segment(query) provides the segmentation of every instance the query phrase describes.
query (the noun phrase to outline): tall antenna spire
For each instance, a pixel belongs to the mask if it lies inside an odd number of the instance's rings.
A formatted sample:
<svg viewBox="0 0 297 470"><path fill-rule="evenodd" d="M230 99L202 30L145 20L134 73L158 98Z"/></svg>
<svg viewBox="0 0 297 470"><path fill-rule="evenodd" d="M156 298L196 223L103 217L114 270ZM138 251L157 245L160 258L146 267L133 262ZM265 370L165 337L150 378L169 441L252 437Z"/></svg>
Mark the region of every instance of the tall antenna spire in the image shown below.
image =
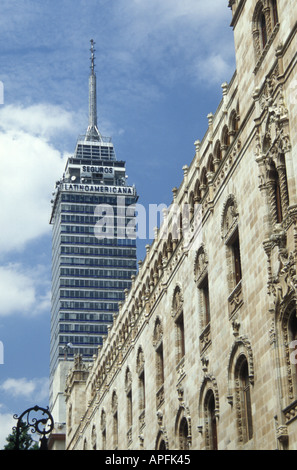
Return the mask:
<svg viewBox="0 0 297 470"><path fill-rule="evenodd" d="M96 84L95 61L95 43L92 38L90 42L92 47L90 48L91 54L91 72L89 78L89 125L87 131L87 136L89 140L92 139L97 140L101 137L97 127L97 101Z"/></svg>
<svg viewBox="0 0 297 470"><path fill-rule="evenodd" d="M91 71L92 75L96 73L94 72L95 66L95 43L93 39L90 40L91 44L91 50L90 48L91 54Z"/></svg>

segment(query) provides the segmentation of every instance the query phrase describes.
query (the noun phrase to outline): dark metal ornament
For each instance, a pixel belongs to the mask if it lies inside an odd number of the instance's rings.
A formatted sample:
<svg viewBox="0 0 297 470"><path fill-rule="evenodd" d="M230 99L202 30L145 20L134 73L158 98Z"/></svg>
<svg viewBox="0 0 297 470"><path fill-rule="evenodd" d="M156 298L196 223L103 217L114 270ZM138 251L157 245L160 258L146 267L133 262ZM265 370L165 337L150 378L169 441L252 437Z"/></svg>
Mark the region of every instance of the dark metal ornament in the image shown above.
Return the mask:
<svg viewBox="0 0 297 470"><path fill-rule="evenodd" d="M36 406L25 410L18 418L18 415L14 415L14 419L18 419L17 424L14 428L16 435L15 450L19 450L20 441L20 431L21 423L24 422L30 429L32 433L37 433L41 435L40 441L41 445L39 450L48 450L47 444L48 440L46 436L51 433L54 427L54 421L52 416L48 408L43 408ZM31 416L33 412L36 413L41 413L42 418L37 416L31 417Z"/></svg>

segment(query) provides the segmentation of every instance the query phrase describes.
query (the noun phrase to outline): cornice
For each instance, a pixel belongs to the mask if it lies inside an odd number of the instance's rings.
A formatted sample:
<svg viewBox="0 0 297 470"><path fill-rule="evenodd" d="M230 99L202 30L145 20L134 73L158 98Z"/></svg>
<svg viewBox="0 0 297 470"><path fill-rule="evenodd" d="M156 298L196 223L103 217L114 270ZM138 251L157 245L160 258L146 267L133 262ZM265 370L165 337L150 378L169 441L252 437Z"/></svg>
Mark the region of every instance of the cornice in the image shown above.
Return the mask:
<svg viewBox="0 0 297 470"><path fill-rule="evenodd" d="M239 4L233 16L230 26L234 29L236 26L239 18L245 5L246 1L247 0L240 0ZM229 5L230 6L232 7L232 3L230 0Z"/></svg>

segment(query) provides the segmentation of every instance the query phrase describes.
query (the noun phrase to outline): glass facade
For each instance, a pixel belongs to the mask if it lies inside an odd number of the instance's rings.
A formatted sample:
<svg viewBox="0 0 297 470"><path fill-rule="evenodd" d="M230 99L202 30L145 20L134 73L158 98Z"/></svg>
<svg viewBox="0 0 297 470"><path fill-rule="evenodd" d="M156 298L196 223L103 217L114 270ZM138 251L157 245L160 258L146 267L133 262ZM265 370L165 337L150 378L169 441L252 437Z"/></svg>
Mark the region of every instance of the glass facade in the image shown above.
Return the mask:
<svg viewBox="0 0 297 470"><path fill-rule="evenodd" d="M131 287L131 276L136 274L137 257L136 252L136 239L130 232L135 223L134 205L137 201L136 189L127 185L125 162L116 160L115 151L110 139L103 138L98 132L97 137L87 135L78 139L74 156L68 159L63 178L57 182L52 203L51 223L53 227L52 240L52 299L50 361L50 374L52 379L59 361L64 359L71 360L79 353L85 359L90 361L107 332L108 327L113 321L113 315L118 312L118 303L124 300L124 291Z"/></svg>

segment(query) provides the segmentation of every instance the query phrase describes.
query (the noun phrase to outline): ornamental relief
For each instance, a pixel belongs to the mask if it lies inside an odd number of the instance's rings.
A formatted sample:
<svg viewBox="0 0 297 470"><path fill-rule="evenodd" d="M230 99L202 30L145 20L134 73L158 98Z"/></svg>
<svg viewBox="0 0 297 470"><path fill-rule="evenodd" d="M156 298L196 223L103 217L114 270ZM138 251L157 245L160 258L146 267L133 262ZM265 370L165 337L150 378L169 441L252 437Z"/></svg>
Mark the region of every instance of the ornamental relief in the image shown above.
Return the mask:
<svg viewBox="0 0 297 470"><path fill-rule="evenodd" d="M220 188L220 187L223 183L225 179L228 175L233 163L235 162L238 157L240 153L242 148L242 144L240 139L237 139L235 143L230 146L230 150L227 155L225 159L224 163L219 169L215 175L212 182L213 192L215 193L216 190Z"/></svg>
<svg viewBox="0 0 297 470"><path fill-rule="evenodd" d="M132 385L132 376L131 372L129 368L128 367L126 371L125 382L125 390L128 394L131 389Z"/></svg>
<svg viewBox="0 0 297 470"><path fill-rule="evenodd" d="M290 361L290 348L289 321L296 308L297 292L297 285L296 264L294 252L287 248L286 232L280 228L274 232L270 239L269 246L267 245L265 250L268 257L268 271L269 275L268 286L268 292L271 297L271 303L270 310L273 316L271 321L270 336L271 344L275 343L278 332L278 328L282 336L282 344L284 348L283 361L283 366L286 371L286 379L288 397L291 401L294 397L294 383L292 372L292 365Z"/></svg>
<svg viewBox="0 0 297 470"><path fill-rule="evenodd" d="M181 290L181 289L178 285L175 289L174 295L173 297L172 308L171 313L173 317L177 316L181 311L183 307L183 296Z"/></svg>
<svg viewBox="0 0 297 470"><path fill-rule="evenodd" d="M280 301L283 302L292 292L296 292L297 288L297 284L296 267L293 252L288 252L287 248L281 248L279 251L278 261L279 261L278 271L276 276L274 282L278 284L278 292Z"/></svg>
<svg viewBox="0 0 297 470"><path fill-rule="evenodd" d="M284 364L286 372L286 377L288 397L290 400L294 400L294 381L292 371L292 365L290 359L291 350L290 349L290 338L288 324L289 326L289 320L293 312L297 311L296 310L296 296L292 295L290 299L286 303L286 308L280 309L284 312L282 316L282 325L281 325L283 337L284 353Z"/></svg>
<svg viewBox="0 0 297 470"><path fill-rule="evenodd" d="M156 349L158 347L161 342L163 338L163 327L161 321L159 317L157 317L155 324L153 335L153 345Z"/></svg>
<svg viewBox="0 0 297 470"><path fill-rule="evenodd" d="M237 208L237 205L235 197L232 193L228 198L224 205L222 217L221 227L222 237L225 242L227 241L230 236L234 231L238 223L238 219L239 215Z"/></svg>
<svg viewBox="0 0 297 470"><path fill-rule="evenodd" d="M141 373L144 369L145 360L144 359L144 354L142 348L139 348L138 355L137 354L137 359L136 370L138 375L142 374Z"/></svg>
<svg viewBox="0 0 297 470"><path fill-rule="evenodd" d="M263 90L259 98L259 102L260 104L261 110L268 109L271 105L273 101L273 96L276 89L278 82L279 70L278 63L277 65L272 72L270 76L266 79Z"/></svg>
<svg viewBox="0 0 297 470"><path fill-rule="evenodd" d="M272 94L267 95L263 92L259 98L261 109L265 109L267 111L267 115L262 124L258 127L255 138L255 153L256 157L272 157L274 160L280 153L285 154L291 150L291 146L289 132L289 114L285 102L283 88L279 86L279 92L277 97L273 98Z"/></svg>
<svg viewBox="0 0 297 470"><path fill-rule="evenodd" d="M289 251L286 246L286 234L282 229L277 232L274 232L271 237L271 241L272 245L268 254L268 259L270 266L269 273L270 271L269 290L270 294L273 294L275 306L280 306L284 304L291 295L297 293L297 281L295 257L293 251Z"/></svg>
<svg viewBox="0 0 297 470"><path fill-rule="evenodd" d="M203 278L207 271L208 265L208 257L204 247L204 245L202 245L197 252L194 265L194 270L195 282L199 285L199 281Z"/></svg>
<svg viewBox="0 0 297 470"><path fill-rule="evenodd" d="M259 188L264 194L269 207L269 214L271 229L275 231L280 223L284 227L290 225L289 208L289 195L287 179L286 154L291 151L291 147L289 127L289 114L286 105L282 86L279 87L276 96L270 81L266 80L265 106L266 114L265 118L261 124L257 128L255 136L255 155L259 170ZM255 96L255 100L259 99L261 105L261 98L264 94L264 91L261 96Z"/></svg>

